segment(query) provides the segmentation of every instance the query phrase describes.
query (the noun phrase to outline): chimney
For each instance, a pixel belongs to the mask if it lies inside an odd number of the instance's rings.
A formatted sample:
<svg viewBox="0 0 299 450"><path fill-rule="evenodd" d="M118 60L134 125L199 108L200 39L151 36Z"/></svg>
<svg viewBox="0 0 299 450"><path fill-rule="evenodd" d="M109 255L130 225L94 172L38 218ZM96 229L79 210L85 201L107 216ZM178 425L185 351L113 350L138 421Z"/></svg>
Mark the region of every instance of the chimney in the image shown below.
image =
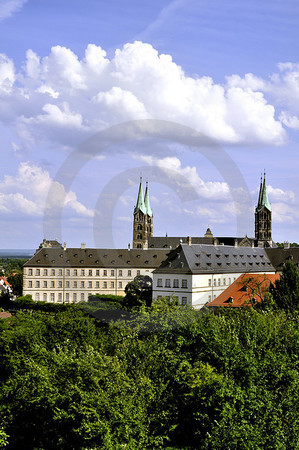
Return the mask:
<svg viewBox="0 0 299 450"><path fill-rule="evenodd" d="M290 243L288 241L284 241L284 249L289 249L290 247Z"/></svg>
<svg viewBox="0 0 299 450"><path fill-rule="evenodd" d="M255 246L254 240L252 240L252 242L251 247L254 248Z"/></svg>
<svg viewBox="0 0 299 450"><path fill-rule="evenodd" d="M213 245L216 246L217 246L218 243L216 238L214 238L213 241Z"/></svg>
<svg viewBox="0 0 299 450"><path fill-rule="evenodd" d="M234 247L238 247L238 241L236 238L234 242Z"/></svg>
<svg viewBox="0 0 299 450"><path fill-rule="evenodd" d="M81 249L84 250L86 249L86 243L81 243Z"/></svg>
<svg viewBox="0 0 299 450"><path fill-rule="evenodd" d="M63 246L64 252L67 248L67 244L68 243L64 242Z"/></svg>
<svg viewBox="0 0 299 450"><path fill-rule="evenodd" d="M130 251L131 247L130 246L130 242L128 245L128 251Z"/></svg>
<svg viewBox="0 0 299 450"><path fill-rule="evenodd" d="M192 242L192 239L189 235L187 238L187 244L190 246Z"/></svg>

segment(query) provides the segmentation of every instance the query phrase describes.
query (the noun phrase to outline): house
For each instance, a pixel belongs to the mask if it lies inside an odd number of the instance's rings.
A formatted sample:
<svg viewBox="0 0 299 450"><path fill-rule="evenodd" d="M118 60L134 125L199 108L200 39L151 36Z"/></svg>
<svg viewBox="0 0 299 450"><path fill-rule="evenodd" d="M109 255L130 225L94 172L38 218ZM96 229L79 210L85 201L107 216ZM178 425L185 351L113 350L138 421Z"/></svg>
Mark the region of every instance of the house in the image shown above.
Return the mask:
<svg viewBox="0 0 299 450"><path fill-rule="evenodd" d="M181 244L175 249L170 251L166 260L161 263L160 267L154 270L153 275L153 300L164 296L169 297L176 297L180 304L189 304L196 308L200 308L215 299L243 273L250 274L260 273L265 274L271 273L275 274L275 269L270 260L266 252L265 248L251 247L243 247L219 245L193 244L190 241L189 244Z"/></svg>
<svg viewBox="0 0 299 450"><path fill-rule="evenodd" d="M246 273L241 275L217 297L211 302L207 304L207 307L239 307L250 306L263 300L265 293L267 293L271 284L273 284L280 278L280 274L272 274L268 273L264 274L259 273L257 274L251 274Z"/></svg>

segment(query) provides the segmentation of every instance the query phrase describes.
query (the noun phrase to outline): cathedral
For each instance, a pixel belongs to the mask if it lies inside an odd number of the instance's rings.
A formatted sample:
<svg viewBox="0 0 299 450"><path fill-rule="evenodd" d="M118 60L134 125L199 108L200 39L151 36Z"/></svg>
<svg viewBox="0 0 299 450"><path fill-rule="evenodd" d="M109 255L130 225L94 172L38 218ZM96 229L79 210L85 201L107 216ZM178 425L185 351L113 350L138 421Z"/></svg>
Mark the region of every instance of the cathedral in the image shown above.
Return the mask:
<svg viewBox="0 0 299 450"><path fill-rule="evenodd" d="M146 183L145 193L143 193L142 177L140 180L136 206L134 208L133 231L133 248L145 249L152 248L174 248L183 243L203 244L228 245L247 247L273 247L273 243L271 234L272 212L271 205L268 198L265 172L263 177L261 177L258 200L258 203L255 209L255 237L250 239L247 235L242 237L214 237L209 227L203 237L171 237L167 236L163 237L153 237L153 214L150 203L148 183Z"/></svg>

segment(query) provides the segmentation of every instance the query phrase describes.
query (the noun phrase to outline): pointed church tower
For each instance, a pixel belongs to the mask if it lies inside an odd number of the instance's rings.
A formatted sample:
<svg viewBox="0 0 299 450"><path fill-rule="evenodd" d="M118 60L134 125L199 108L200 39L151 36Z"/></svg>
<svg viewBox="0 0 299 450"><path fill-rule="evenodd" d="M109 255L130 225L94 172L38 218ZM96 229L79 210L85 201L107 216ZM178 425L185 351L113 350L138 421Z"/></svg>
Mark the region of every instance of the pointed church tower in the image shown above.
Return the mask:
<svg viewBox="0 0 299 450"><path fill-rule="evenodd" d="M148 249L148 238L153 236L153 214L151 209L149 196L148 183L146 185L145 195L143 195L142 178L140 178L139 190L138 192L137 203L134 209L133 234L133 248L139 248Z"/></svg>
<svg viewBox="0 0 299 450"><path fill-rule="evenodd" d="M259 242L256 244L260 247L272 247L272 238L271 234L272 222L272 210L271 205L268 199L266 184L266 177L264 172L264 179L261 178L260 188L259 193L258 204L255 211L255 239Z"/></svg>

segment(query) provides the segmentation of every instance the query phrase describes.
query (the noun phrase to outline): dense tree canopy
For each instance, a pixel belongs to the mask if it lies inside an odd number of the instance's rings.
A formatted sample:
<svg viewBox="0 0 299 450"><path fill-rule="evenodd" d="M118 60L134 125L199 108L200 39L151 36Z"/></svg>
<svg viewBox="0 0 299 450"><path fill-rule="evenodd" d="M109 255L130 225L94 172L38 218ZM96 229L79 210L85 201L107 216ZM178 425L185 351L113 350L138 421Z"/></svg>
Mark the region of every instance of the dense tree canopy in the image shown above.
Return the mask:
<svg viewBox="0 0 299 450"><path fill-rule="evenodd" d="M298 322L281 311L262 313L252 310L230 310L204 313L162 302L130 315L130 319L104 325L88 316L77 307L66 307L64 311L25 312L0 322L0 441L0 448L17 449L52 448L95 449L246 449L269 448L298 449L299 423L299 376L298 371L299 329Z"/></svg>

